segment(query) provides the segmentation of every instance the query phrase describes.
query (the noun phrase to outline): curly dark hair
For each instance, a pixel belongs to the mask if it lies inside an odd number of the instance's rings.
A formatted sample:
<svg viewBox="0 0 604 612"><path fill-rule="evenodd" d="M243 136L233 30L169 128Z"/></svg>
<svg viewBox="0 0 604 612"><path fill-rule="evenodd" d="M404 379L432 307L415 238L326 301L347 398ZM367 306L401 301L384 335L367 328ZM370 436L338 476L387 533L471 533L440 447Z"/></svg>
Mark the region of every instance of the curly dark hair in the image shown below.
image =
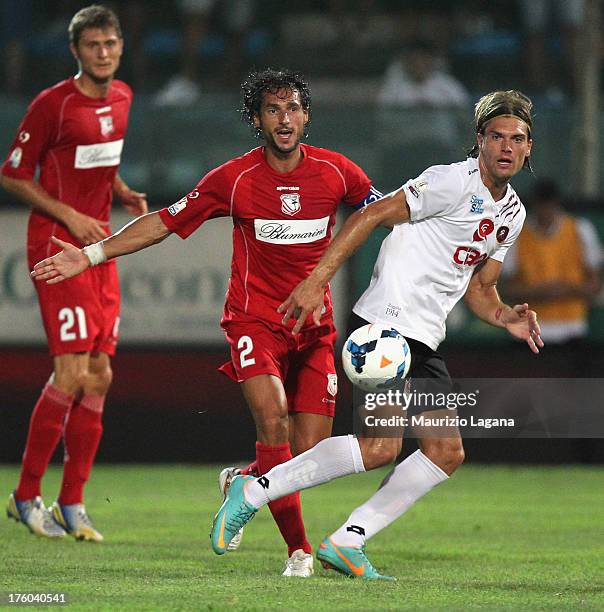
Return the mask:
<svg viewBox="0 0 604 612"><path fill-rule="evenodd" d="M285 69L277 70L268 68L264 70L251 72L241 84L241 88L243 96L242 105L240 110L243 121L253 128L257 137L261 137L261 130L254 125L254 117L259 114L264 95L268 93L277 94L280 90L295 91L299 92L302 108L309 113L306 128L310 125L311 103L311 94L307 80L301 73Z"/></svg>

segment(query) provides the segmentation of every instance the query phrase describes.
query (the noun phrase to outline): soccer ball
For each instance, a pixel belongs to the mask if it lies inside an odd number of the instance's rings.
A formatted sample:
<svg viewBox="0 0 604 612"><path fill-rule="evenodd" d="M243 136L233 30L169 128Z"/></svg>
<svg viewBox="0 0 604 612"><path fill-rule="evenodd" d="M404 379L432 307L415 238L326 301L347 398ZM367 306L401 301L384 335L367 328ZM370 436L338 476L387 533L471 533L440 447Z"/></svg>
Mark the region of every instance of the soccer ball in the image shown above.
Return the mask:
<svg viewBox="0 0 604 612"><path fill-rule="evenodd" d="M342 355L344 371L352 383L365 391L374 392L384 391L396 386L408 375L411 364L411 352L408 344L404 337L396 329L389 325L377 324L367 324L352 332L344 344Z"/></svg>

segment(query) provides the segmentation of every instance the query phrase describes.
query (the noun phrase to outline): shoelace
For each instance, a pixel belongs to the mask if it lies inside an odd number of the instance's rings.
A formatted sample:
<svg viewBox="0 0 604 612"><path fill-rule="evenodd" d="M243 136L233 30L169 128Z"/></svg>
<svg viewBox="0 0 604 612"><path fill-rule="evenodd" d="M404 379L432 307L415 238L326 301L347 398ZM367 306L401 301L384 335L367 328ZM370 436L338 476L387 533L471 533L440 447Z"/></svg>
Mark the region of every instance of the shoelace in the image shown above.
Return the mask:
<svg viewBox="0 0 604 612"><path fill-rule="evenodd" d="M361 551L367 570L374 573L379 575L379 573L371 563L367 557L365 553L365 545L361 546Z"/></svg>
<svg viewBox="0 0 604 612"><path fill-rule="evenodd" d="M41 511L42 515L42 525L45 530L49 532L60 531L60 527L54 519L49 511L45 506L41 499L35 499L31 501L23 502L20 511L23 521L28 521L32 511L37 510Z"/></svg>
<svg viewBox="0 0 604 612"><path fill-rule="evenodd" d="M86 511L82 509L81 508L78 512L78 516L82 523L87 527L93 528L92 527L92 523L90 518Z"/></svg>
<svg viewBox="0 0 604 612"><path fill-rule="evenodd" d="M255 516L256 512L254 509L250 509L250 506L246 503L248 502L244 502L240 505L239 509L235 515L229 518L229 520L225 523L228 529L233 532L237 532L248 522Z"/></svg>
<svg viewBox="0 0 604 612"><path fill-rule="evenodd" d="M43 508L43 528L49 532L57 531L59 530L59 526L54 519L49 511L45 508Z"/></svg>
<svg viewBox="0 0 604 612"><path fill-rule="evenodd" d="M286 562L286 566L292 570L299 571L305 568L306 557L297 557L294 559L289 558Z"/></svg>

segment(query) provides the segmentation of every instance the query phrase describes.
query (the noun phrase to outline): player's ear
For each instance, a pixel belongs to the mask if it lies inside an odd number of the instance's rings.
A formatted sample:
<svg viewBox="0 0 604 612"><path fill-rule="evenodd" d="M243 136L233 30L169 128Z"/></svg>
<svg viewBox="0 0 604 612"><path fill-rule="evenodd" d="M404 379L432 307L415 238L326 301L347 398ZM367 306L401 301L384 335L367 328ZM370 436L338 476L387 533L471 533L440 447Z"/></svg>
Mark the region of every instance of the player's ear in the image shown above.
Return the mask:
<svg viewBox="0 0 604 612"><path fill-rule="evenodd" d="M79 56L78 51L74 43L70 43L69 47L72 55L76 61L79 61Z"/></svg>
<svg viewBox="0 0 604 612"><path fill-rule="evenodd" d="M255 129L256 128L260 128L260 119L257 113L255 113L253 117L253 121Z"/></svg>
<svg viewBox="0 0 604 612"><path fill-rule="evenodd" d="M481 148L484 141L484 136L482 133L478 132L476 137L477 141L478 147Z"/></svg>

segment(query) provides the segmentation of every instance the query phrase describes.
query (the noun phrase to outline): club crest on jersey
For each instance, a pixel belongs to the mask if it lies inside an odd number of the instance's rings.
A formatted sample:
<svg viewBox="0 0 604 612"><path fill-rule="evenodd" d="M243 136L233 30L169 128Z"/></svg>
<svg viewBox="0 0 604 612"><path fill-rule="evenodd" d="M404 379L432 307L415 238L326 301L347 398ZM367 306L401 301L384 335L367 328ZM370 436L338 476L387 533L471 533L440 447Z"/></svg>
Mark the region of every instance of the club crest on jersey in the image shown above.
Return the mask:
<svg viewBox="0 0 604 612"><path fill-rule="evenodd" d="M327 374L327 390L330 395L335 396L336 396L337 392L337 374Z"/></svg>
<svg viewBox="0 0 604 612"><path fill-rule="evenodd" d="M301 209L300 196L298 193L290 194L289 193L280 195L280 199L282 203L281 209L283 213L292 216L298 213Z"/></svg>
<svg viewBox="0 0 604 612"><path fill-rule="evenodd" d="M507 237L509 233L509 227L505 226L502 226L497 230L496 237L498 243L502 243Z"/></svg>
<svg viewBox="0 0 604 612"><path fill-rule="evenodd" d="M493 221L488 218L480 220L478 228L474 233L473 237L473 241L481 241L485 239L489 235L493 232L495 226Z"/></svg>
<svg viewBox="0 0 604 612"><path fill-rule="evenodd" d="M113 119L111 115L106 115L98 118L100 123L101 135L106 136L110 135L114 130Z"/></svg>

